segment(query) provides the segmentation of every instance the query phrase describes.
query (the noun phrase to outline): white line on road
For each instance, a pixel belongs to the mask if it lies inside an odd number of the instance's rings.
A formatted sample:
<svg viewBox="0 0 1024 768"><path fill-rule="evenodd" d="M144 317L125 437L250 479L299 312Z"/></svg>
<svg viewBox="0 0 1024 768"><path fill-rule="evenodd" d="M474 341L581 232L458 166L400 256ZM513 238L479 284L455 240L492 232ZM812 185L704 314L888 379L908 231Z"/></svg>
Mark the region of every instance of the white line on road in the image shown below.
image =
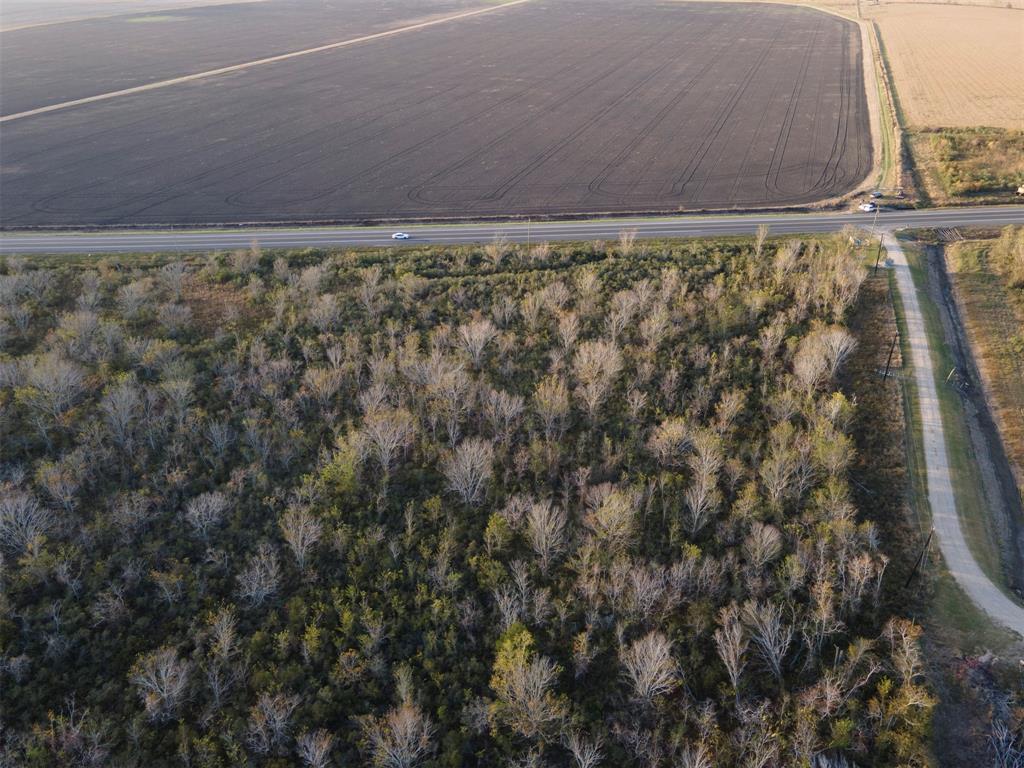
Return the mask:
<svg viewBox="0 0 1024 768"><path fill-rule="evenodd" d="M0 123L8 122L88 104L149 91L247 69L388 37L411 31L491 12L529 2L531 0L512 0L495 6L465 12L347 40L243 63L106 93L55 104L0 117Z"/></svg>
<svg viewBox="0 0 1024 768"><path fill-rule="evenodd" d="M946 564L950 572L972 601L993 619L1024 636L1024 609L1008 598L983 572L968 547L957 510L929 342L912 275L904 253L897 240L891 233L885 233L883 242L896 274L898 290L903 303L908 343L910 350L921 419L929 503L933 523Z"/></svg>

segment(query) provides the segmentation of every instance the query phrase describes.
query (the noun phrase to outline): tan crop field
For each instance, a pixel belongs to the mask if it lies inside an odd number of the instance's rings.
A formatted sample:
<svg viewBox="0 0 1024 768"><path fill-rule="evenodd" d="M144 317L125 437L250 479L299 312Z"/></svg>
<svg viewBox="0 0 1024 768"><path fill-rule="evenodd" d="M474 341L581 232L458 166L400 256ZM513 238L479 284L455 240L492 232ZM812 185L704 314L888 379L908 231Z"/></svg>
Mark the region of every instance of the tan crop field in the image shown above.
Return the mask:
<svg viewBox="0 0 1024 768"><path fill-rule="evenodd" d="M1024 11L1007 8L922 5L888 5L865 8L865 16L878 24L894 80L907 128L988 126L1014 129L1024 128Z"/></svg>

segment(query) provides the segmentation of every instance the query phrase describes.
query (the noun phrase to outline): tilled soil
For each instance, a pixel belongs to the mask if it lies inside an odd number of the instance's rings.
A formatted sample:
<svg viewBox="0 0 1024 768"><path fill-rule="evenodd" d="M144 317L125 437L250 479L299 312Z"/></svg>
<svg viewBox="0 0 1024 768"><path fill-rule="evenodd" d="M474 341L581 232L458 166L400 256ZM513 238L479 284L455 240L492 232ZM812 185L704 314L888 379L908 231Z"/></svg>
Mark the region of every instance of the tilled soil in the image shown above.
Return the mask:
<svg viewBox="0 0 1024 768"><path fill-rule="evenodd" d="M847 192L861 182L871 168L871 145L857 25L818 11L779 5L647 3L626 6L617 0L539 0L523 5L358 45L5 123L0 158L0 215L4 227L334 221L750 208L806 204ZM126 65L126 79L101 83L110 91L132 81ZM174 25L155 23L172 35Z"/></svg>

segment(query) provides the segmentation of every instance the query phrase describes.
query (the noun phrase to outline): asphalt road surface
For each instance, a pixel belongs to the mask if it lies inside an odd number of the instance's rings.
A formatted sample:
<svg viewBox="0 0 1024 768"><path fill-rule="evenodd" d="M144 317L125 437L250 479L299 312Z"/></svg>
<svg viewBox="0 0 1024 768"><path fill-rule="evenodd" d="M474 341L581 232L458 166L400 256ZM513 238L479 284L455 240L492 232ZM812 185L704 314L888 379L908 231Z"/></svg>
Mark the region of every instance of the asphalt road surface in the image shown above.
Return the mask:
<svg viewBox="0 0 1024 768"><path fill-rule="evenodd" d="M244 248L256 241L264 248L339 247L485 243L500 237L516 242L613 240L625 229L635 229L639 238L708 237L754 233L761 224L768 225L771 235L838 231L848 224L867 229L892 230L904 228L946 228L1024 224L1024 205L1011 206L901 211L880 211L877 215L866 213L712 215L522 223L477 223L453 225L402 225L355 227L277 228L241 228L195 231L132 231L0 233L0 254L73 254L206 251ZM410 234L410 240L392 241L391 234L399 230Z"/></svg>

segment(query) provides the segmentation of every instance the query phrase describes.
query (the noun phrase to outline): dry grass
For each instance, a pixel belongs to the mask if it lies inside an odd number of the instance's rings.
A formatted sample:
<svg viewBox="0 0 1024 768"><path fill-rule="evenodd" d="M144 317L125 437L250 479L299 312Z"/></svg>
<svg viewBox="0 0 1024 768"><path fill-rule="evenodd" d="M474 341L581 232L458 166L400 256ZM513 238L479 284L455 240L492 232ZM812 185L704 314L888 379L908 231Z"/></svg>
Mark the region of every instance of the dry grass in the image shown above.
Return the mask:
<svg viewBox="0 0 1024 768"><path fill-rule="evenodd" d="M1024 291L1010 288L1008 277L999 272L991 257L993 241L964 241L947 247L947 267L958 299L964 322L989 401L1020 489L1024 496Z"/></svg>
<svg viewBox="0 0 1024 768"><path fill-rule="evenodd" d="M1024 129L1024 12L1008 8L922 5L865 6L865 16L878 24L893 74L904 120L907 128L988 126L1015 129Z"/></svg>

